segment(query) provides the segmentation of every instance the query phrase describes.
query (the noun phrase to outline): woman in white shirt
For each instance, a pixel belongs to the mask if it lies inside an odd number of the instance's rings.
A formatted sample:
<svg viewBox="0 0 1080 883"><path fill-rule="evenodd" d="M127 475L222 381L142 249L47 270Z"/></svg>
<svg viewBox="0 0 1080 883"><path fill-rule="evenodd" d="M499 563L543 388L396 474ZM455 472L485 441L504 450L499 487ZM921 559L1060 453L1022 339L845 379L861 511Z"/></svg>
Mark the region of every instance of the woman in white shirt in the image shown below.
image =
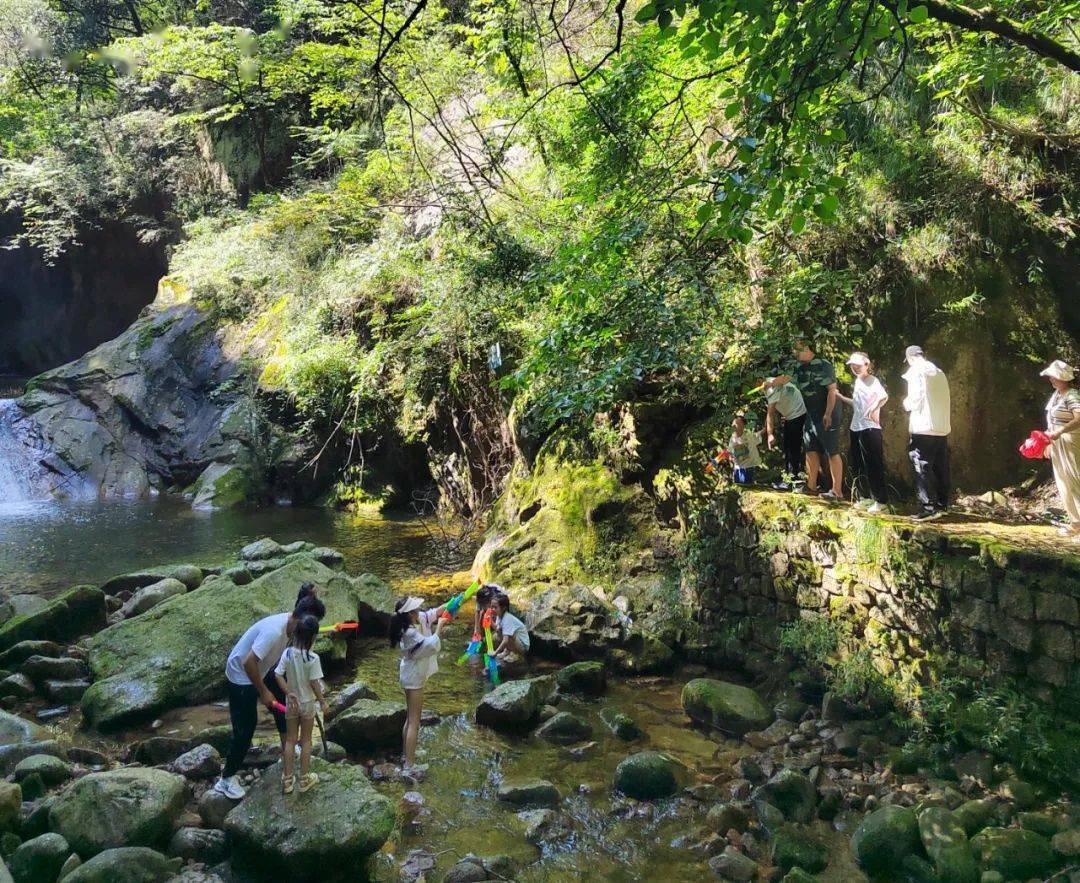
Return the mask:
<svg viewBox="0 0 1080 883"><path fill-rule="evenodd" d="M440 631L445 620L441 616L443 606L422 612L423 599L414 596L399 600L395 605L395 612L391 619L389 639L391 646L398 648L400 654L399 679L406 697L407 717L403 732L405 770L413 768L422 710L423 691L428 679L438 671L437 655L441 648Z"/></svg>
<svg viewBox="0 0 1080 883"><path fill-rule="evenodd" d="M866 353L854 352L846 362L855 377L850 398L840 395L840 399L854 408L850 426L850 448L853 474L865 476L870 495L857 500L856 505L874 514L883 511L887 502L880 410L888 400L888 394L880 380L873 373L873 366Z"/></svg>

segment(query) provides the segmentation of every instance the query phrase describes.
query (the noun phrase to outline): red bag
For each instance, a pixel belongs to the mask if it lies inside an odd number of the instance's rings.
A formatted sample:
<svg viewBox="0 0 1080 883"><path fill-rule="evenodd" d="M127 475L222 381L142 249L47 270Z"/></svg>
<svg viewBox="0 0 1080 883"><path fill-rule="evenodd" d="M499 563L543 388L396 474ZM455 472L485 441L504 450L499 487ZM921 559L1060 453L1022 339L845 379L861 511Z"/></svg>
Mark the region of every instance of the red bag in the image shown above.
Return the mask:
<svg viewBox="0 0 1080 883"><path fill-rule="evenodd" d="M1033 430L1028 438L1019 446L1018 451L1024 457L1030 459L1039 459L1043 458L1046 448L1053 442L1045 432L1038 430Z"/></svg>

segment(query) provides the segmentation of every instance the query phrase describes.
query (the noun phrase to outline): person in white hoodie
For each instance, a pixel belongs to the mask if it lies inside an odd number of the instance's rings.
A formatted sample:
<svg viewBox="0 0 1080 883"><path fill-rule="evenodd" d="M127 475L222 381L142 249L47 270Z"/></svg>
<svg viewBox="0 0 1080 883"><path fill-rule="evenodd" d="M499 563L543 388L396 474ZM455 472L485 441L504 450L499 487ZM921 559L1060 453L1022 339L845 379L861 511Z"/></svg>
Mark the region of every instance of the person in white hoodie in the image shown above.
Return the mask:
<svg viewBox="0 0 1080 883"><path fill-rule="evenodd" d="M914 518L920 521L940 518L947 509L950 491L948 436L951 432L950 413L951 408L949 384L945 373L926 358L921 347L915 345L907 347L905 354L909 369L902 375L907 384L907 394L903 402L904 409L909 412L909 456L913 466L915 487L921 510Z"/></svg>

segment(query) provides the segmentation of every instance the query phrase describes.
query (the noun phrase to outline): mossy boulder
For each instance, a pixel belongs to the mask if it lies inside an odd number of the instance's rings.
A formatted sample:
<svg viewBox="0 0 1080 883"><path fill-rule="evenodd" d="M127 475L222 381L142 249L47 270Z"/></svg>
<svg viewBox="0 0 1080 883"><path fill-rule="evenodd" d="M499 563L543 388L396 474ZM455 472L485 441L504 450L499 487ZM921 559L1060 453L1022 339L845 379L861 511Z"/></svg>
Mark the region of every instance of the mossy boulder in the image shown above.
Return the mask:
<svg viewBox="0 0 1080 883"><path fill-rule="evenodd" d="M73 769L71 765L62 759L48 754L36 754L21 760L16 766L13 773L14 781L19 782L31 775L38 775L46 786L53 786L61 784L71 778L73 774Z"/></svg>
<svg viewBox="0 0 1080 883"><path fill-rule="evenodd" d="M963 828L968 837L972 837L986 826L993 816L995 806L992 801L984 799L975 799L964 802L954 812L954 817Z"/></svg>
<svg viewBox="0 0 1080 883"><path fill-rule="evenodd" d="M19 785L4 781L0 781L0 831L17 831L21 823L21 811L22 793Z"/></svg>
<svg viewBox="0 0 1080 883"><path fill-rule="evenodd" d="M97 587L84 585L74 587L59 594L44 607L34 612L11 618L0 627L0 650L6 650L21 642L31 640L45 640L65 643L103 628L106 623L105 594Z"/></svg>
<svg viewBox="0 0 1080 883"><path fill-rule="evenodd" d="M1019 828L990 827L983 830L970 841L982 871L997 871L1006 880L1026 880L1033 877L1043 879L1053 870L1057 863L1057 859L1050 843L1047 839L1033 832Z"/></svg>
<svg viewBox="0 0 1080 883"><path fill-rule="evenodd" d="M255 561L279 558L289 554L281 544L269 537L264 537L246 545L239 551L239 558L244 561Z"/></svg>
<svg viewBox="0 0 1080 883"><path fill-rule="evenodd" d="M899 806L887 806L870 813L863 819L854 832L851 845L853 854L859 865L870 874L886 874L898 868L906 855L916 852L920 847L920 836L917 816L913 809Z"/></svg>
<svg viewBox="0 0 1080 883"><path fill-rule="evenodd" d="M44 740L47 735L46 731L40 726L14 714L0 710L0 746L27 743Z"/></svg>
<svg viewBox="0 0 1080 883"><path fill-rule="evenodd" d="M405 705L401 702L373 699L360 699L330 722L326 732L327 738L343 746L347 751L356 752L392 746L400 743L407 712Z"/></svg>
<svg viewBox="0 0 1080 883"><path fill-rule="evenodd" d="M253 480L249 471L237 463L211 463L200 475L192 488L192 508L199 510L217 510L235 507L251 500L262 488Z"/></svg>
<svg viewBox="0 0 1080 883"><path fill-rule="evenodd" d="M299 586L306 581L319 586L327 609L326 622L354 619L370 622L385 620L392 605L390 589L370 575L356 579L334 572L312 559L301 556L290 564L243 587L221 578L211 578L193 592L171 598L144 614L109 627L90 640L89 660L94 682L82 697L81 705L85 721L102 729L114 728L171 707L215 696L224 689L224 663L235 641L253 623L264 616L292 609ZM325 654L343 653L342 643L324 639L317 648Z"/></svg>
<svg viewBox="0 0 1080 883"><path fill-rule="evenodd" d="M806 829L794 824L783 824L774 833L770 853L773 863L783 871L789 871L794 868L800 868L811 873L821 872L828 864L828 854L826 846Z"/></svg>
<svg viewBox="0 0 1080 883"><path fill-rule="evenodd" d="M188 592L200 586L206 574L201 568L190 564L174 564L159 566L136 572L114 576L100 586L106 594L113 595L123 591L134 593L141 589L166 579L174 579L184 584Z"/></svg>
<svg viewBox="0 0 1080 883"><path fill-rule="evenodd" d="M570 664L561 669L556 675L556 681L558 688L561 692L581 694L591 696L599 696L606 690L606 671L603 663L598 661L584 661Z"/></svg>
<svg viewBox="0 0 1080 883"><path fill-rule="evenodd" d="M736 684L708 678L698 678L686 683L682 693L682 703L685 713L695 721L734 735L742 735L751 731L764 729L773 720L773 713L752 689Z"/></svg>
<svg viewBox="0 0 1080 883"><path fill-rule="evenodd" d="M543 724L537 731L537 735L551 743L566 745L585 740L591 736L592 730L588 723L577 715L565 711L557 713Z"/></svg>
<svg viewBox="0 0 1080 883"><path fill-rule="evenodd" d="M312 769L320 776L317 786L305 794L283 795L280 787L281 767L277 764L267 770L242 801L226 818L225 826L234 846L234 861L238 867L269 875L276 879L307 881L356 879L363 861L382 847L394 829L395 817L393 804L372 787L362 767L345 764L332 765L313 758Z"/></svg>
<svg viewBox="0 0 1080 883"><path fill-rule="evenodd" d="M679 788L679 765L669 756L657 751L644 751L629 756L620 762L615 771L614 778L615 789L630 797L645 800L658 799L672 796Z"/></svg>
<svg viewBox="0 0 1080 883"><path fill-rule="evenodd" d="M136 591L132 597L121 608L121 614L125 619L143 613L170 598L188 592L185 584L173 578L167 578Z"/></svg>
<svg viewBox="0 0 1080 883"><path fill-rule="evenodd" d="M158 769L133 767L86 775L59 796L49 811L49 825L52 830L63 835L80 856L89 857L107 849L125 846L154 846L165 841L183 807L185 798L185 780L181 777Z"/></svg>
<svg viewBox="0 0 1080 883"><path fill-rule="evenodd" d="M803 823L807 823L813 819L817 802L817 788L806 775L794 769L786 768L779 771L765 783L755 790L752 800L768 803L778 808L786 820Z"/></svg>
<svg viewBox="0 0 1080 883"><path fill-rule="evenodd" d="M62 835L54 833L46 833L22 843L15 851L10 860L10 870L15 883L53 883L59 875L60 871L71 852L71 847Z"/></svg>
<svg viewBox="0 0 1080 883"><path fill-rule="evenodd" d="M541 709L552 692L551 679L545 677L510 681L503 683L484 696L476 708L475 717L477 723L497 729L510 731L529 729L538 721Z"/></svg>
<svg viewBox="0 0 1080 883"><path fill-rule="evenodd" d="M603 708L600 713L601 719L614 735L625 741L633 741L644 737L645 733L630 716L613 708Z"/></svg>
<svg viewBox="0 0 1080 883"><path fill-rule="evenodd" d="M517 780L504 781L500 784L497 794L498 800L520 806L558 806L562 798L560 793L556 786L545 780L536 779L523 781Z"/></svg>
<svg viewBox="0 0 1080 883"><path fill-rule="evenodd" d="M82 864L61 879L66 883L165 883L175 877L181 869L182 861L178 858L171 859L154 850L144 847L126 847L106 850Z"/></svg>
<svg viewBox="0 0 1080 883"><path fill-rule="evenodd" d="M953 812L944 807L928 807L919 814L918 821L921 840L925 851L932 861L940 878L957 883L975 883L979 877L977 865L963 825Z"/></svg>

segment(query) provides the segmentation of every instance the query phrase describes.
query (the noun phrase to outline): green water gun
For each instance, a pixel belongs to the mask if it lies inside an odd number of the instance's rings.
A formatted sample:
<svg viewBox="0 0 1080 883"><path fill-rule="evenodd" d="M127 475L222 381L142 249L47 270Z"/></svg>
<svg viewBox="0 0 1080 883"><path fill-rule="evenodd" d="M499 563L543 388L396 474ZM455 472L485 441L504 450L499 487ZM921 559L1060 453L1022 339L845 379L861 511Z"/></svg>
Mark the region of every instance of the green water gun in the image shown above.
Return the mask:
<svg viewBox="0 0 1080 883"><path fill-rule="evenodd" d="M492 611L489 609L484 616L483 625L486 643L486 652L484 655L484 659L488 674L492 684L497 686L499 683L498 667L495 658L493 641L491 629Z"/></svg>
<svg viewBox="0 0 1080 883"><path fill-rule="evenodd" d="M480 587L480 583L477 579L465 591L452 597L447 603L441 617L448 620L452 619L458 612L461 606L473 596Z"/></svg>

